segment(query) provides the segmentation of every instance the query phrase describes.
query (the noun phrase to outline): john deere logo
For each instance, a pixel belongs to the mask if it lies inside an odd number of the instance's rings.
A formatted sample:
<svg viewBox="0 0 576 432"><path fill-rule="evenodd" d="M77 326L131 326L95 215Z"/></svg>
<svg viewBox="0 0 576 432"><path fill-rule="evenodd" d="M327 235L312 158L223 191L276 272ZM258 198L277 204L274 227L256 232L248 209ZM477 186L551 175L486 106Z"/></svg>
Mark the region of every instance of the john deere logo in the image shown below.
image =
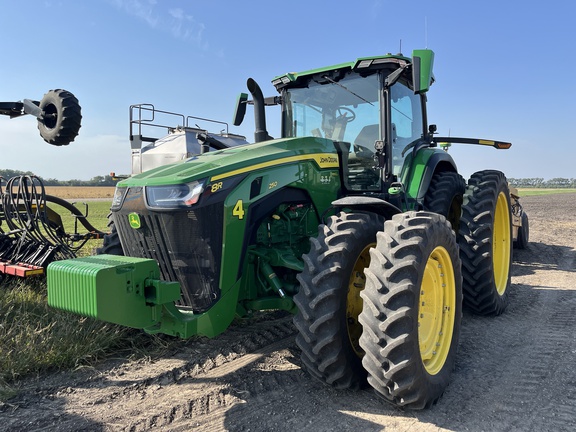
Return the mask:
<svg viewBox="0 0 576 432"><path fill-rule="evenodd" d="M141 228L141 223L140 216L136 213L130 213L129 216L129 222L130 226L134 229L137 229Z"/></svg>

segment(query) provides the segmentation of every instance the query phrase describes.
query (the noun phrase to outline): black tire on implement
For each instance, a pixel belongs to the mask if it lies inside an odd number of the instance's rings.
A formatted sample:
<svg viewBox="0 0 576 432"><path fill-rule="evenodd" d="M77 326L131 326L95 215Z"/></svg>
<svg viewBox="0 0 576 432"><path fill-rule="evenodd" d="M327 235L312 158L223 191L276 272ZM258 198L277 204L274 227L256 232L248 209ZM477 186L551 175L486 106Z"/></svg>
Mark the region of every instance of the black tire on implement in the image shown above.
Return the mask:
<svg viewBox="0 0 576 432"><path fill-rule="evenodd" d="M428 211L443 215L451 224L456 234L459 230L459 225L464 194L466 187L465 181L461 175L455 172L437 172L433 176L429 187L424 199L424 209Z"/></svg>
<svg viewBox="0 0 576 432"><path fill-rule="evenodd" d="M510 271L512 252L512 234L510 198L508 184L505 176L501 171L487 170L474 173L470 178L464 200L459 234L460 254L462 262L464 305L474 312L481 315L497 315L502 313L509 303Z"/></svg>
<svg viewBox="0 0 576 432"><path fill-rule="evenodd" d="M109 234L106 234L103 239L103 243L102 247L96 249L96 255L106 254L123 256L125 255L121 245L120 238L111 215L109 213L108 218L108 223L107 225L110 231Z"/></svg>
<svg viewBox="0 0 576 432"><path fill-rule="evenodd" d="M321 381L336 388L358 389L366 384L366 373L361 364L362 351L358 343L362 328L356 319L362 308L360 293L365 283L364 269L369 265L369 248L375 244L376 234L383 226L383 218L374 214L356 213L342 213L332 217L327 225L319 225L319 234L317 238L311 238L311 251L303 257L305 265L304 271L298 276L300 288L294 299L299 311L294 318L294 323L299 332L296 341L301 350L301 358L304 369Z"/></svg>
<svg viewBox="0 0 576 432"><path fill-rule="evenodd" d="M366 270L366 288L362 291L363 309L359 317L363 330L359 343L365 352L362 362L368 373L368 382L385 400L397 406L412 409L423 409L431 406L440 398L449 383L457 352L462 312L462 284L461 267L456 237L449 222L441 215L428 212L408 212L395 215L384 224L384 231L377 234L377 247L371 251L370 267Z"/></svg>
<svg viewBox="0 0 576 432"><path fill-rule="evenodd" d="M516 241L514 241L513 246L518 249L526 249L528 245L529 239L529 221L527 213L523 212L521 218L522 226L518 228L518 233Z"/></svg>
<svg viewBox="0 0 576 432"><path fill-rule="evenodd" d="M81 109L77 98L71 93L65 90L59 89L48 91L41 100L39 107L43 113L43 119L38 119L38 127L41 137L50 144L58 146L66 145L73 141L78 134L81 124Z"/></svg>

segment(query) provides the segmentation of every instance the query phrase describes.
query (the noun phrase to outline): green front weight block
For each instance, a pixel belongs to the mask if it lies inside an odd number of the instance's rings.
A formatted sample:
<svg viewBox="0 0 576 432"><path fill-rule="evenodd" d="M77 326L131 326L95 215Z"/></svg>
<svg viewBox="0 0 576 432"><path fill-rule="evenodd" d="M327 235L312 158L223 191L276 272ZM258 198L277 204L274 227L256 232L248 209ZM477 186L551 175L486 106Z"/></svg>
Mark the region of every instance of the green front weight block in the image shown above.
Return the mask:
<svg viewBox="0 0 576 432"><path fill-rule="evenodd" d="M50 306L113 323L140 329L156 325L161 320L162 304L172 303L180 298L180 285L176 282L165 282L160 280L160 274L157 262L153 260L112 255L100 255L53 262L47 268L48 302Z"/></svg>
<svg viewBox="0 0 576 432"><path fill-rule="evenodd" d="M238 300L239 284L237 283L206 312L198 313L187 310L180 310L175 304L181 297L180 283L162 281L156 260L112 255L99 255L88 257L52 262L47 269L48 301L49 306L120 325L141 329L149 333L162 333L183 338L199 335L214 337L226 330L234 318Z"/></svg>

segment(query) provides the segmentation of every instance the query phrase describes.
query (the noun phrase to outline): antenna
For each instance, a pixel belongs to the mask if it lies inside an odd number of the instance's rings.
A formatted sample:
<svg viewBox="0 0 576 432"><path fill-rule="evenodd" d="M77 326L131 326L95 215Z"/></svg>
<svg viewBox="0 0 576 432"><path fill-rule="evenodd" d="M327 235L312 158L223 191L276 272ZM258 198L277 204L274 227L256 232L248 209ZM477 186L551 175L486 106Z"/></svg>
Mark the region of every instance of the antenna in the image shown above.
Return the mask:
<svg viewBox="0 0 576 432"><path fill-rule="evenodd" d="M402 39L400 39L399 44L399 54L402 54Z"/></svg>
<svg viewBox="0 0 576 432"><path fill-rule="evenodd" d="M428 49L428 42L427 23L427 16L425 16L425 48Z"/></svg>

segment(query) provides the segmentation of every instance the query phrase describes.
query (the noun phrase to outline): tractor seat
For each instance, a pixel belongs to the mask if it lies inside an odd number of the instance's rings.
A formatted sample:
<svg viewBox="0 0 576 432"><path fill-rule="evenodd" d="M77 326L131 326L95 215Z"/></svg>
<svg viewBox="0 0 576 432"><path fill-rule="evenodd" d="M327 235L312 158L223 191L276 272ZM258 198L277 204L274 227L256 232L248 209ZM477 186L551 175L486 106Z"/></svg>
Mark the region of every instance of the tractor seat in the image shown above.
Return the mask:
<svg viewBox="0 0 576 432"><path fill-rule="evenodd" d="M354 142L354 145L364 147L372 151L374 149L374 145L375 141L379 139L379 124L373 124L371 125L367 125L363 127Z"/></svg>

